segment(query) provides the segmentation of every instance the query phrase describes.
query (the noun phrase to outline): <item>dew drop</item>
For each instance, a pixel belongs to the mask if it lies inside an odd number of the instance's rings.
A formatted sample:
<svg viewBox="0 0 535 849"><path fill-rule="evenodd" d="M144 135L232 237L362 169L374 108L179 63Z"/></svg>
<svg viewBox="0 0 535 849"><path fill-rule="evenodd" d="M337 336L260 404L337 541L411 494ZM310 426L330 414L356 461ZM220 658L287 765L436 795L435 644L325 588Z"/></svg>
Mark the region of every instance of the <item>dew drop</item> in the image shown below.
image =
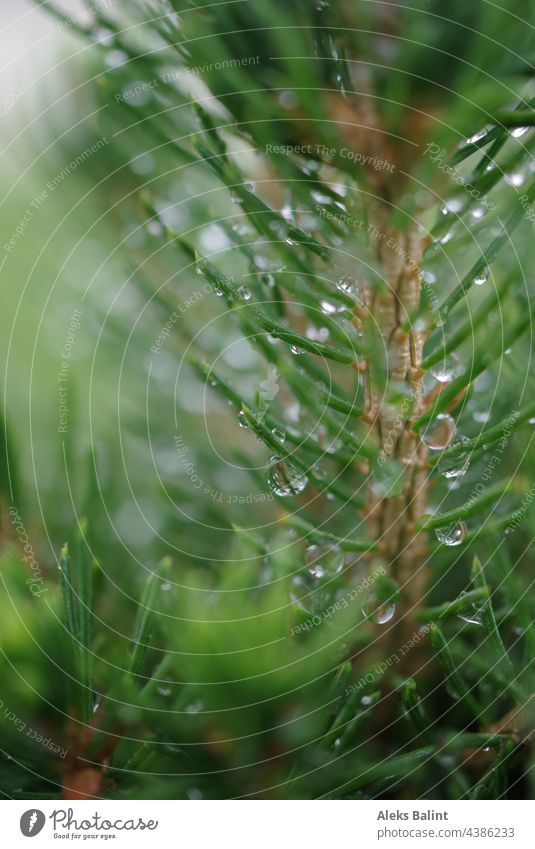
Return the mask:
<svg viewBox="0 0 535 849"><path fill-rule="evenodd" d="M238 415L238 423L241 429L249 429L249 424L245 413L242 409Z"/></svg>
<svg viewBox="0 0 535 849"><path fill-rule="evenodd" d="M445 357L443 361L430 369L430 373L434 376L437 381L441 383L445 383L451 381L456 376L459 366L459 362L457 357L453 355Z"/></svg>
<svg viewBox="0 0 535 849"><path fill-rule="evenodd" d="M438 470L445 478L449 479L458 478L464 476L469 466L470 458L468 451L450 458L446 458L438 463ZM451 447L455 447L468 441L467 437L459 434L451 443Z"/></svg>
<svg viewBox="0 0 535 849"><path fill-rule="evenodd" d="M489 270L490 269L486 268L474 278L474 284L477 285L482 285L488 280L489 274Z"/></svg>
<svg viewBox="0 0 535 849"><path fill-rule="evenodd" d="M463 521L459 521L436 529L436 536L439 542L447 546L456 546L461 544L465 539L467 531L466 525Z"/></svg>
<svg viewBox="0 0 535 849"><path fill-rule="evenodd" d="M471 604L467 609L465 609L457 614L458 618L467 623L477 625L482 625L481 608L475 604ZM461 593L460 599L461 598L467 593Z"/></svg>
<svg viewBox="0 0 535 849"><path fill-rule="evenodd" d="M286 433L284 429L282 428L274 427L271 432L274 437L279 441L283 444L286 438Z"/></svg>
<svg viewBox="0 0 535 849"><path fill-rule="evenodd" d="M270 288L274 288L276 283L274 275L269 273L265 273L260 276L261 282L265 285Z"/></svg>
<svg viewBox="0 0 535 849"><path fill-rule="evenodd" d="M203 710L203 704L201 700L196 700L188 705L185 709L187 713L193 714L197 714Z"/></svg>
<svg viewBox="0 0 535 849"><path fill-rule="evenodd" d="M290 347L291 352L295 355L300 355L306 352L303 349L298 346L294 344L293 343Z"/></svg>
<svg viewBox="0 0 535 849"><path fill-rule="evenodd" d="M243 286L238 288L237 292L238 296L242 301L246 302L250 300L252 296L252 294L250 290L246 287Z"/></svg>
<svg viewBox="0 0 535 849"><path fill-rule="evenodd" d="M368 607L362 609L366 616L372 620L377 624L386 624L393 619L396 609L396 605L393 603L388 603L384 604L379 604L372 612L368 612Z"/></svg>
<svg viewBox="0 0 535 849"><path fill-rule="evenodd" d="M439 415L431 422L422 435L422 441L432 450L442 450L448 446L452 441L455 435L456 429L454 420L449 414L445 413Z"/></svg>
<svg viewBox="0 0 535 849"><path fill-rule="evenodd" d="M268 475L268 483L273 492L278 495L284 497L299 494L304 490L308 482L307 476L294 469L279 457L273 455L270 460Z"/></svg>
<svg viewBox="0 0 535 849"><path fill-rule="evenodd" d="M321 300L321 309L323 313L330 315L334 314L339 310L336 306L330 302L326 300Z"/></svg>
<svg viewBox="0 0 535 849"><path fill-rule="evenodd" d="M373 588L368 590L362 605L362 611L366 618L378 624L385 624L392 620L396 611L396 602L399 597L399 588L390 578L388 584L379 588Z"/></svg>
<svg viewBox="0 0 535 849"><path fill-rule="evenodd" d="M480 131L467 138L465 144L473 144L483 139L486 133L486 129L484 129Z"/></svg>
<svg viewBox="0 0 535 849"><path fill-rule="evenodd" d="M336 284L338 290L352 297L357 298L358 296L358 288L355 284L351 277L347 276L339 278Z"/></svg>
<svg viewBox="0 0 535 849"><path fill-rule="evenodd" d="M305 556L308 571L312 578L317 580L327 577L333 577L338 574L343 570L345 563L345 555L339 545L311 545L306 549Z"/></svg>
<svg viewBox="0 0 535 849"><path fill-rule="evenodd" d="M512 186L516 188L521 187L524 183L526 178L525 174L520 172L516 172L506 176L506 181Z"/></svg>

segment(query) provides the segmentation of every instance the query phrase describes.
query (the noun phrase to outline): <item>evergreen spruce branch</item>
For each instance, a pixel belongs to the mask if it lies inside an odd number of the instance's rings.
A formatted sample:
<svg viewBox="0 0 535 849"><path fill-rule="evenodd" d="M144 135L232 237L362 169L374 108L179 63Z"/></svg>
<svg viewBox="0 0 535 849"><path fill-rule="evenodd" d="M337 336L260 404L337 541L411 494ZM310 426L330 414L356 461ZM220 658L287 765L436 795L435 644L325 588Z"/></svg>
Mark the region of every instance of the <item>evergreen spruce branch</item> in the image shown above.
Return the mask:
<svg viewBox="0 0 535 849"><path fill-rule="evenodd" d="M336 728L336 736L333 742L336 746L337 755L347 751L354 741L356 737L361 731L366 722L373 715L374 709L380 700L381 696L381 691L377 691L367 694L367 702L366 706L359 706L352 716Z"/></svg>
<svg viewBox="0 0 535 849"><path fill-rule="evenodd" d="M79 631L78 636L81 684L83 692L83 705L82 718L84 722L89 723L93 716L92 652L93 600L93 574L96 565L90 554L87 538L87 520L81 520L76 534L77 569L79 574L78 587L78 617Z"/></svg>
<svg viewBox="0 0 535 849"><path fill-rule="evenodd" d="M350 490L332 481L325 479L318 475L315 469L293 452L288 450L284 442L276 438L263 421L259 420L247 406L243 406L242 410L248 424L257 436L275 455L288 462L308 477L321 492L330 492L345 503L348 503L360 508L364 505L363 499Z"/></svg>
<svg viewBox="0 0 535 849"><path fill-rule="evenodd" d="M325 262L329 262L331 255L330 250L296 225L289 222L283 217L277 213L246 187L241 174L227 162L221 161L221 157L216 158L210 150L201 141L194 141L194 146L198 153L206 162L228 190L235 194L250 222L254 224L258 232L273 239L274 233L292 244L299 245L313 253Z"/></svg>
<svg viewBox="0 0 535 849"><path fill-rule="evenodd" d="M510 129L494 128L498 130L496 137L492 142L488 151L485 151L479 162L474 169L474 174L479 175L485 172L489 164L494 164L497 156L499 152L511 137ZM533 99L529 101L530 105L534 105L535 101ZM517 108L518 110L520 107L520 103Z"/></svg>
<svg viewBox="0 0 535 849"><path fill-rule="evenodd" d="M511 736L504 733L467 732L459 734L455 733L445 740L444 745L444 750L472 749L470 748L485 750L489 747L499 748L505 743L511 742Z"/></svg>
<svg viewBox="0 0 535 849"><path fill-rule="evenodd" d="M77 619L77 604L73 586L71 565L68 545L66 542L61 551L59 562L60 581L64 605L65 622L67 630L73 642L75 657L78 653L77 642L79 631L79 627Z"/></svg>
<svg viewBox="0 0 535 849"><path fill-rule="evenodd" d="M495 125L489 127L481 134L479 138L462 146L452 157L452 165L459 164L473 154L492 143L492 148L482 156L480 165L477 170L480 170L482 163L486 164L505 143L510 137L510 129L514 129L515 126L528 126L523 124L517 125L510 125L497 119L497 114L491 122ZM518 117L522 111L530 111L522 108L525 101L524 99L517 104L514 110L505 114L509 115ZM535 105L535 97L527 101L530 106Z"/></svg>
<svg viewBox="0 0 535 849"><path fill-rule="evenodd" d="M512 414L501 422L483 431L478 435L460 443L446 448L435 457L429 458L430 465L435 465L445 459L451 458L468 453L473 457L473 452L481 448L486 449L502 439L508 439L510 434L515 431L535 416L535 402L526 407L516 415Z"/></svg>
<svg viewBox="0 0 535 849"><path fill-rule="evenodd" d="M253 325L245 322L244 327L247 337L254 337L257 346L267 361L276 366L285 379L298 401L307 407L311 404L311 400L319 393L325 406L348 415L357 415L357 408L348 397L344 398L343 390L334 381L332 375L319 368L317 362L308 357L300 356L298 361L303 370L288 366L287 360L280 355L263 335L255 334L255 329ZM336 420L330 414L321 418L331 433L339 433L340 428ZM344 441L342 432L339 437ZM304 375L303 371L309 372Z"/></svg>
<svg viewBox="0 0 535 849"><path fill-rule="evenodd" d="M494 114L493 118L493 122L500 125L511 129L525 127L531 127L535 126L535 111L530 109L519 109L511 111L499 111Z"/></svg>
<svg viewBox="0 0 535 849"><path fill-rule="evenodd" d="M503 543L503 535L498 539L494 539L492 543L492 562L496 569L499 577L499 584L505 599L506 606L511 616L516 618L523 632L525 643L525 665L535 653L535 628L533 622L532 606L529 595L523 586L517 575L517 571L513 566L507 547Z"/></svg>
<svg viewBox="0 0 535 849"><path fill-rule="evenodd" d="M495 187L502 183L505 175L512 173L515 169L520 167L527 161L531 160L533 150L535 147L535 135L531 135L529 138L525 139L523 144L506 159L502 162L498 163L492 170L485 170L477 173L474 171L467 179L467 184L473 189L479 191L479 197L471 198L470 206L479 201L484 197Z"/></svg>
<svg viewBox="0 0 535 849"><path fill-rule="evenodd" d="M322 400L327 406L342 413L340 401L348 405L344 413L348 416L354 404L348 399L342 399L342 391L333 381L331 375L326 375L313 368L316 364L310 360L305 362L305 357L299 360L306 367L311 364L310 372L316 379L316 383L312 383L308 377L299 372L294 368L288 368L287 361L283 359L267 341L263 336L256 338L256 343L268 361L276 365L285 378L296 399L306 407L310 407L311 401L319 391ZM329 433L339 438L354 458L361 456L372 460L377 456L378 450L370 441L361 441L346 428L345 423L340 423L330 414L325 411L321 418ZM333 459L339 459L343 462L348 462L350 458L345 454L337 451L329 455ZM336 395L334 402L329 403L334 391ZM247 327L247 336L251 335L252 329ZM325 384L325 378L330 384L329 389ZM301 441L306 438L302 436Z"/></svg>
<svg viewBox="0 0 535 849"><path fill-rule="evenodd" d="M167 116L168 108L162 109L158 112L151 112L141 106L134 105L124 98L118 101L114 101L114 108L128 115L131 121L127 127L123 127L117 135L127 130L131 132L137 127L141 127L145 133L153 138L157 143L157 147L152 150L153 154L172 147L173 157L179 157L183 165L197 165L202 161L192 153L182 144L183 136L173 138L174 129L171 124L166 130L162 128L161 123ZM99 77L95 83L108 95L112 94L113 90L108 80L104 77ZM173 165L176 169L176 158Z"/></svg>
<svg viewBox="0 0 535 849"><path fill-rule="evenodd" d="M134 629L133 644L128 671L130 675L137 677L146 654L150 639L150 632L154 618L154 609L158 592L171 566L171 561L170 557L164 557L155 571L150 573L146 580L140 600L137 606L136 620Z"/></svg>
<svg viewBox="0 0 535 849"><path fill-rule="evenodd" d="M352 402L338 396L322 385L316 387L318 389L322 400L326 406L349 417L361 418L364 412L362 404L356 404L354 400L352 404Z"/></svg>
<svg viewBox="0 0 535 849"><path fill-rule="evenodd" d="M481 707L471 693L460 672L450 652L448 642L441 629L435 622L430 623L430 638L432 647L436 654L444 672L448 686L455 693L458 700L466 703L475 719L479 719L481 712Z"/></svg>
<svg viewBox="0 0 535 849"><path fill-rule="evenodd" d="M413 428L417 433L438 414L447 408L455 401L456 397L498 358L507 350L531 327L535 312L535 305L532 305L525 315L505 329L503 342L499 338L496 344L488 349L474 355L471 362L462 375L460 375L443 388L429 407L414 423Z"/></svg>
<svg viewBox="0 0 535 849"><path fill-rule="evenodd" d="M504 676L507 681L512 683L516 681L517 675L514 669L499 632L491 600L491 596L485 576L482 565L479 559L475 555L473 562L471 573L471 578L474 588L479 588L486 589L489 597L483 603L480 609L481 620L499 664L504 667Z"/></svg>
<svg viewBox="0 0 535 849"><path fill-rule="evenodd" d="M509 135L503 127L493 126L479 134L476 140L463 144L454 154L451 158L452 167L458 165L474 154L480 151L484 148L502 138L507 139Z"/></svg>
<svg viewBox="0 0 535 849"><path fill-rule="evenodd" d="M486 511L489 506L496 509L500 501L510 490L512 486L510 482L502 482L490 488L484 494L470 502L453 509L438 516L428 514L420 521L420 528L426 530L434 530L463 520Z"/></svg>
<svg viewBox="0 0 535 849"><path fill-rule="evenodd" d="M429 746L386 760L366 769L353 778L345 782L325 797L328 798L338 798L356 790L369 786L377 781L398 780L411 773L419 766L433 758L436 752L434 746Z"/></svg>
<svg viewBox="0 0 535 849"><path fill-rule="evenodd" d="M486 154L478 165L479 170L475 170L463 178L463 182L451 196L462 199L462 212L448 210L447 214L442 216L432 231L432 235L436 240L443 234L449 231L452 225L482 201L491 190L502 183L505 175L511 173L531 158L532 152L535 147L535 134L509 155L508 159L489 170L485 165L485 160L492 157L491 151ZM497 152L502 143L499 138L492 147ZM480 232L484 232L484 228L489 225L481 223ZM510 196L514 198L516 194L512 191ZM468 237L468 231L463 234Z"/></svg>
<svg viewBox="0 0 535 849"><path fill-rule="evenodd" d="M447 317L459 301L466 295L477 279L487 272L489 266L496 258L503 245L510 240L512 234L521 220L525 215L524 205L519 204L502 227L502 232L495 238L459 284L445 301L439 307L436 313ZM525 193L527 203L531 204L535 197L535 181Z"/></svg>
<svg viewBox="0 0 535 849"><path fill-rule="evenodd" d="M477 800L482 799L487 799L498 800L506 798L509 784L509 777L508 772L509 762L516 748L515 744L511 739L503 743L501 749L498 753L497 761L486 774L484 777L479 780L473 790L470 794L470 798Z"/></svg>
<svg viewBox="0 0 535 849"><path fill-rule="evenodd" d="M503 303L507 293L514 282L514 276L508 276L494 289L479 307L475 310L474 314L465 319L446 340L442 334L436 331L430 336L425 347L431 351L424 359L422 368L427 369L444 359L447 355L457 350L466 339L472 336L475 332L488 318L490 312L498 305Z"/></svg>
<svg viewBox="0 0 535 849"><path fill-rule="evenodd" d="M311 340L269 316L252 303L243 303L233 282L226 276L205 259L199 257L196 262L197 266L212 285L224 294L230 306L238 309L243 312L248 320L255 323L256 327L287 343L287 344L332 361L347 364L354 363L356 352L350 353L326 344Z"/></svg>
<svg viewBox="0 0 535 849"><path fill-rule="evenodd" d="M208 381L219 394L232 404L239 413L246 407L252 411L252 405L238 394L227 381L219 375L215 373L207 363L198 361L193 357L188 357L188 362L203 379ZM262 419L268 430L281 429L286 431L286 441L312 454L316 463L325 456L325 452L317 442L309 436L296 432L292 429L287 429L283 423L267 413ZM345 451L338 450L328 455L330 459L345 464L350 464L358 452L357 445L352 445L351 450ZM322 420L330 424L332 430L334 426L328 417L323 416ZM284 378L288 381L288 374ZM298 376L303 383L302 376ZM252 414L256 416L255 410Z"/></svg>
<svg viewBox="0 0 535 849"><path fill-rule="evenodd" d="M503 535L503 533L514 520L516 511L506 513L502 516L486 522L479 528L467 532L464 542L467 545L481 538L490 537L496 538L496 535Z"/></svg>
<svg viewBox="0 0 535 849"><path fill-rule="evenodd" d="M340 709L329 728L325 734L320 744L322 748L329 748L334 744L336 739L340 736L341 729L346 728L360 713L359 707L361 703L362 695L361 689L357 687L343 703ZM380 692L378 692L371 706L373 707L380 696Z"/></svg>
<svg viewBox="0 0 535 849"><path fill-rule="evenodd" d="M450 618L473 608L473 606L488 598L488 590L478 586L478 589L468 591L452 601L443 603L438 606L423 608L416 612L417 620L426 622Z"/></svg>
<svg viewBox="0 0 535 849"><path fill-rule="evenodd" d="M316 473L313 464L302 459L283 442L274 435L270 427L265 420L260 420L241 397L234 391L230 385L206 365L193 364L209 381L214 389L218 391L237 408L241 410L247 423L260 440L276 455L307 476L321 492L331 493L343 502L350 503L358 507L363 507L363 500L352 491L337 483L323 478ZM332 458L336 455L328 455Z"/></svg>
<svg viewBox="0 0 535 849"><path fill-rule="evenodd" d="M377 542L364 538L357 538L350 536L342 537L326 531L308 522L301 517L293 514L288 514L282 521L292 527L312 542L317 543L331 543L340 547L342 550L350 552L366 552L371 551L377 548Z"/></svg>
<svg viewBox="0 0 535 849"><path fill-rule="evenodd" d="M428 738L432 723L425 710L418 692L416 683L413 678L406 680L401 690L401 705L403 714L408 723L412 726L416 733Z"/></svg>

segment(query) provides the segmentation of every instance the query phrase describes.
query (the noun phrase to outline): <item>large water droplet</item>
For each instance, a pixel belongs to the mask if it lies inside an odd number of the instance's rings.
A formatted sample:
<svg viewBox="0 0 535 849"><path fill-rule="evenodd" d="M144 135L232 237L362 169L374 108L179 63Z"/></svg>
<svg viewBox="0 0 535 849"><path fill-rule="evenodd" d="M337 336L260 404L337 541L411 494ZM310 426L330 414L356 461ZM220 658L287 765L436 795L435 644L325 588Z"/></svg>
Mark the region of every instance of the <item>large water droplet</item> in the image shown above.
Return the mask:
<svg viewBox="0 0 535 849"><path fill-rule="evenodd" d="M482 625L482 611L481 607L475 604L471 604L470 606L457 614L460 619L465 622L469 624ZM462 598L467 593L463 592L460 597Z"/></svg>
<svg viewBox="0 0 535 849"><path fill-rule="evenodd" d="M295 355L300 355L304 353L304 349L303 349L298 346L294 344L293 343L290 347L291 352Z"/></svg>
<svg viewBox="0 0 535 849"><path fill-rule="evenodd" d="M396 603L399 599L400 595L400 591L396 582L389 576L384 573L380 578L376 578L373 586L368 589L365 595L362 606L362 611L366 618L378 624L385 624L392 620L395 614L396 608Z"/></svg>
<svg viewBox="0 0 535 849"><path fill-rule="evenodd" d="M489 271L488 267L487 267L477 275L474 279L474 285L483 285L488 279L489 275Z"/></svg>
<svg viewBox="0 0 535 849"><path fill-rule="evenodd" d="M437 416L428 426L422 435L422 441L432 450L443 450L451 443L455 435L456 429L454 420L449 414L445 413Z"/></svg>
<svg viewBox="0 0 535 849"><path fill-rule="evenodd" d="M459 367L459 361L457 355L452 355L444 358L442 362L430 368L430 372L438 382L443 383L449 382L457 375Z"/></svg>
<svg viewBox="0 0 535 849"><path fill-rule="evenodd" d="M466 537L467 529L466 525L462 520L436 529L435 534L440 543L450 547L460 545Z"/></svg>
<svg viewBox="0 0 535 849"><path fill-rule="evenodd" d="M338 574L343 570L345 563L345 555L339 545L311 545L306 549L305 556L307 567L311 577L318 580L327 577L333 577Z"/></svg>
<svg viewBox="0 0 535 849"><path fill-rule="evenodd" d="M467 451L452 457L441 460L438 465L438 470L445 478L449 479L462 477L466 472L469 466L470 457ZM468 442L467 436L459 435L451 442L451 447L455 447Z"/></svg>
<svg viewBox="0 0 535 849"><path fill-rule="evenodd" d="M247 287L243 286L238 288L237 292L238 296L242 301L246 302L250 300L252 296L251 292Z"/></svg>
<svg viewBox="0 0 535 849"><path fill-rule="evenodd" d="M268 473L268 483L274 493L280 496L287 496L299 494L304 490L308 482L308 477L293 468L279 457L273 456L270 460L270 465Z"/></svg>
<svg viewBox="0 0 535 849"><path fill-rule="evenodd" d="M395 603L391 601L385 602L378 602L374 595L370 595L361 609L368 620L369 619L373 621L377 624L385 624L392 620L395 614L396 608Z"/></svg>
<svg viewBox="0 0 535 849"><path fill-rule="evenodd" d="M337 306L326 300L321 300L321 309L323 313L330 315L335 314L338 310Z"/></svg>
<svg viewBox="0 0 535 849"><path fill-rule="evenodd" d="M337 288L342 292L356 299L358 298L359 291L357 286L350 276L346 276L339 278L336 284Z"/></svg>

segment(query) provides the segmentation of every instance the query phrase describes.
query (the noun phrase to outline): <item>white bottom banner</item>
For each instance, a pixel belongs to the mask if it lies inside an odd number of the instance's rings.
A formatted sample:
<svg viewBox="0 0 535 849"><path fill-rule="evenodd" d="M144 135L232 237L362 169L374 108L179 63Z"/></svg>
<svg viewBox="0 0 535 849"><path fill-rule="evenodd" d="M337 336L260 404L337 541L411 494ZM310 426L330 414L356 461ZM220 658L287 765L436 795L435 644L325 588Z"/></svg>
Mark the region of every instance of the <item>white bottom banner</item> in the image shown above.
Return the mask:
<svg viewBox="0 0 535 849"><path fill-rule="evenodd" d="M533 802L501 801L416 802L320 801L128 801L60 802L48 801L4 801L0 808L2 845L9 848L28 845L28 840L35 838L35 847L60 846L68 843L102 845L102 840L117 846L181 846L196 847L231 846L235 849L286 849L318 845L366 849L374 845L388 847L468 847L472 845L534 849Z"/></svg>

